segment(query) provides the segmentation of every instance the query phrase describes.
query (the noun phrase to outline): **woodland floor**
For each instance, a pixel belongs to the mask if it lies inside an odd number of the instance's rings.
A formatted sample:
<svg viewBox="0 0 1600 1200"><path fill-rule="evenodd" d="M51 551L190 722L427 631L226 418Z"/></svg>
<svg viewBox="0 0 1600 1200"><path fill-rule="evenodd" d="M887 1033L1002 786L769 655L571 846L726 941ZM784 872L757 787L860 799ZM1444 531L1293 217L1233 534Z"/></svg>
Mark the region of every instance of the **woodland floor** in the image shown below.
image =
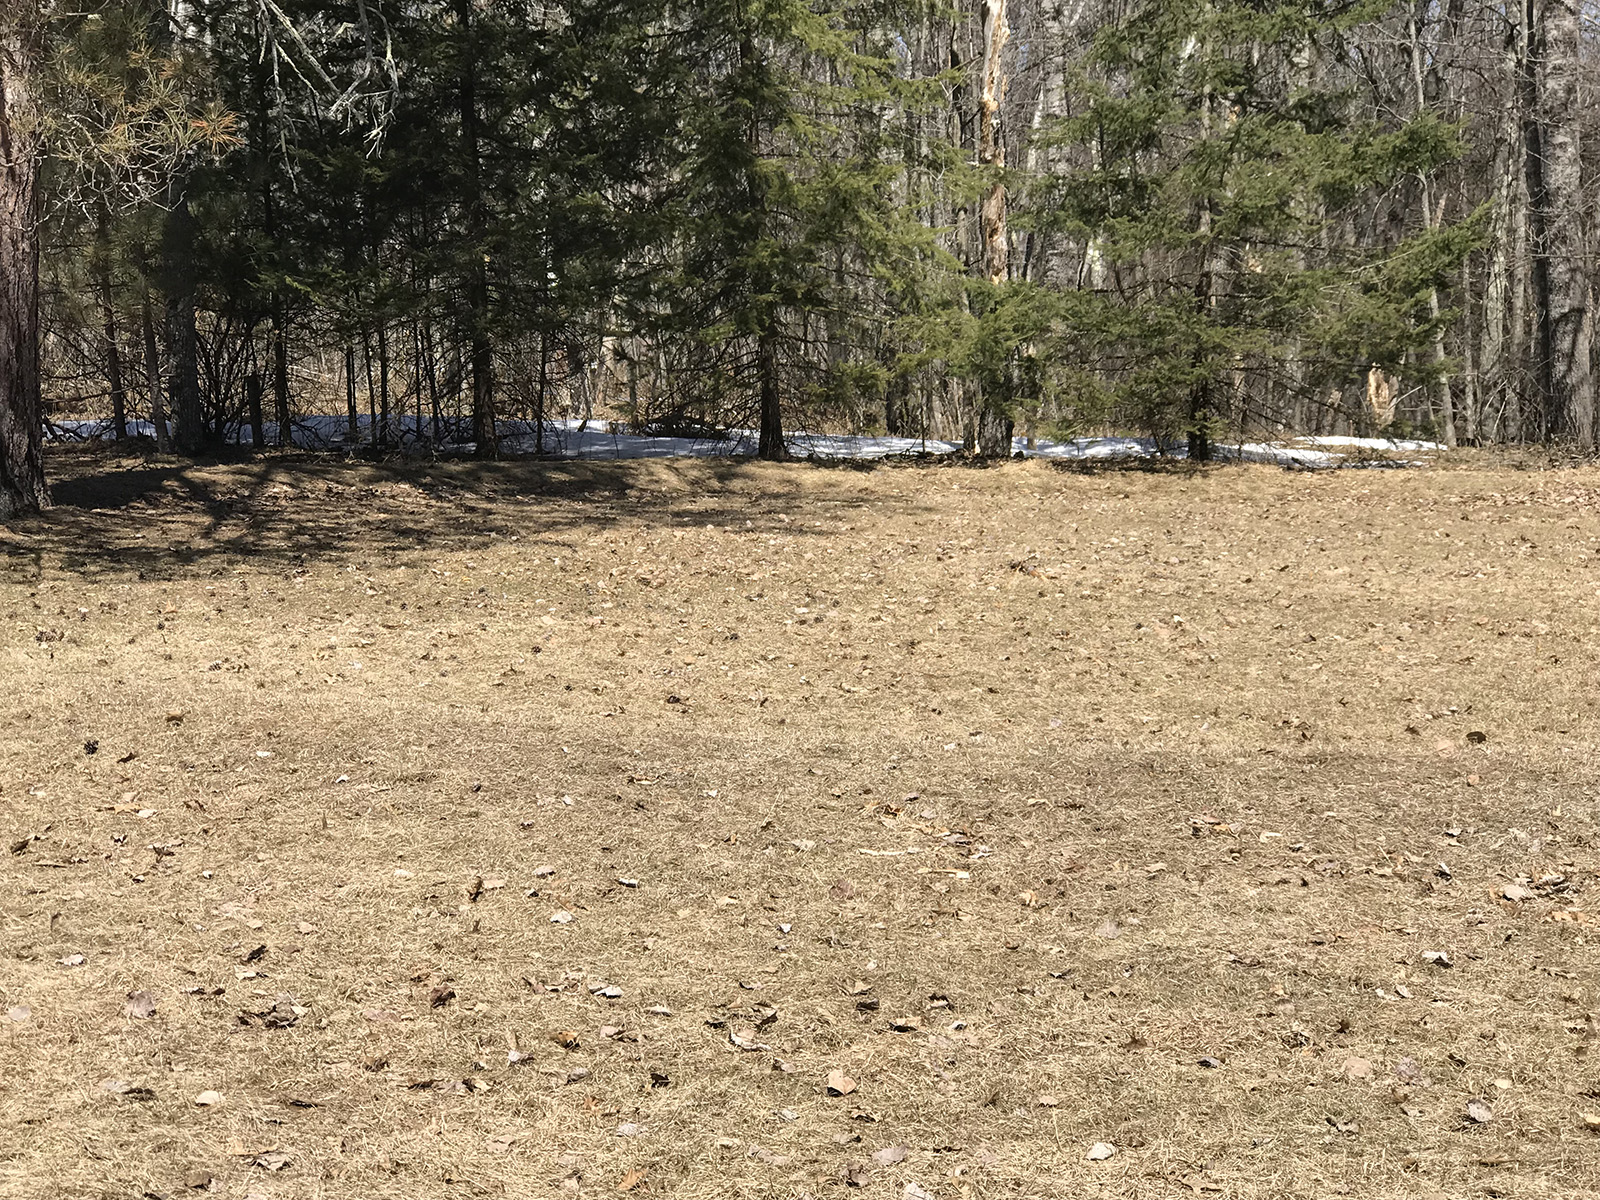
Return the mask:
<svg viewBox="0 0 1600 1200"><path fill-rule="evenodd" d="M831 468L704 461L382 468L287 459L199 468L68 452L54 456L58 508L0 535L0 1192L5 1197L684 1197L1600 1197L1600 1043L1597 685L1600 662L1600 470L1522 471L1490 461L1411 472L1065 471L1045 465Z"/></svg>

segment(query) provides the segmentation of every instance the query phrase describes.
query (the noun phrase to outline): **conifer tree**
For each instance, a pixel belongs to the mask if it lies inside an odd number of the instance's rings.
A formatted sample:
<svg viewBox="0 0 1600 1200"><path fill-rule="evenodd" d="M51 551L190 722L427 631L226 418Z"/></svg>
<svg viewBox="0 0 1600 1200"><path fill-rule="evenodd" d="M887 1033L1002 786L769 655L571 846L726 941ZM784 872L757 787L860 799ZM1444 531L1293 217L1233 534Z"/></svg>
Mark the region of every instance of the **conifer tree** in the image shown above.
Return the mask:
<svg viewBox="0 0 1600 1200"><path fill-rule="evenodd" d="M1363 9L1330 10L1313 0L1262 8L1245 0L1155 0L1099 34L1082 87L1089 100L1080 114L1056 122L1049 136L1061 166L1041 184L1038 224L1082 238L1092 263L1085 291L1065 294L1055 351L1080 402L1128 401L1157 435L1185 440L1191 458L1210 458L1216 434L1228 421L1245 421L1258 379L1294 376L1307 388L1327 388L1365 375L1371 366L1394 367L1425 344L1446 315L1430 311L1429 298L1448 284L1478 234L1475 220L1416 230L1394 242L1348 237L1374 197L1454 160L1460 149L1456 131L1427 112L1388 126L1356 112L1347 92L1318 83L1322 58L1335 56L1366 14Z"/></svg>
<svg viewBox="0 0 1600 1200"><path fill-rule="evenodd" d="M691 340L690 366L704 381L702 395L717 409L755 420L760 458L784 458L786 414L802 412L805 399L861 386L881 388L882 372L864 361L828 352L826 332L868 316L914 261L929 251L926 233L907 222L896 187L903 171L891 125L923 99L917 80L904 80L892 55L893 27L801 0L717 0L708 4L676 7L666 15L681 72L681 181L672 198L675 274L666 280L660 329Z"/></svg>

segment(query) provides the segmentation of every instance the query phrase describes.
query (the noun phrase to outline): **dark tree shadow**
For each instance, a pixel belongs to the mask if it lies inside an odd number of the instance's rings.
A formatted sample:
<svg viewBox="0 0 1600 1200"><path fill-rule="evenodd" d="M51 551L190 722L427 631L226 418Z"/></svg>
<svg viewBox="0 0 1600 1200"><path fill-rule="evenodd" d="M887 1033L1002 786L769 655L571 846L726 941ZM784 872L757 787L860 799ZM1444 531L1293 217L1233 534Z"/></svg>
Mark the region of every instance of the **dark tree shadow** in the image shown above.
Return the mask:
<svg viewBox="0 0 1600 1200"><path fill-rule="evenodd" d="M706 523L809 539L827 532L783 519L817 494L815 473L837 469L831 464L795 462L778 471L741 459L359 461L301 452L193 461L75 446L50 452L54 509L0 529L0 567L38 576L48 565L79 575L138 573L154 579L251 562L289 571L329 557L370 560L432 550L473 549L509 537L578 540L623 521L667 528ZM827 501L841 517L870 502L843 489Z"/></svg>

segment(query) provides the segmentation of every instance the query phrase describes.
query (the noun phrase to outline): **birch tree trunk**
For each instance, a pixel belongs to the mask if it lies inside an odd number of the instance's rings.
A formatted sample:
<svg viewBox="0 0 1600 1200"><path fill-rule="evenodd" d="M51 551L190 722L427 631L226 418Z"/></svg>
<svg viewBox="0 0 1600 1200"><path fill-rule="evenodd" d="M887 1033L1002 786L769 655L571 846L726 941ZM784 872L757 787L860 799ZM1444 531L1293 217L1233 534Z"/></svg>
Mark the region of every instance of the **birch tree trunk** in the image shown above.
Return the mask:
<svg viewBox="0 0 1600 1200"><path fill-rule="evenodd" d="M37 169L41 112L34 88L42 56L42 19L36 4L7 0L0 14L0 520L40 510L49 504L43 470L39 346L39 266Z"/></svg>
<svg viewBox="0 0 1600 1200"><path fill-rule="evenodd" d="M1432 354L1435 375L1433 385L1443 444L1453 447L1457 444L1457 425L1447 364L1444 327L1436 326L1432 340ZM1413 14L1410 25L1410 53L1416 110L1419 116L1429 108L1429 100L1424 81L1422 34L1423 14ZM1435 232L1443 221L1443 198L1435 205L1432 184L1425 174L1419 181L1419 198L1424 227L1430 232ZM1429 292L1428 305L1430 318L1437 323L1441 312L1439 291L1436 287Z"/></svg>
<svg viewBox="0 0 1600 1200"><path fill-rule="evenodd" d="M1544 161L1544 191L1548 213L1544 227L1548 312L1548 343L1545 347L1547 382L1547 434L1591 449L1596 443L1595 391L1592 377L1584 221L1585 202L1580 155L1578 82L1581 46L1579 0L1545 0L1542 15L1542 42L1538 78Z"/></svg>
<svg viewBox="0 0 1600 1200"><path fill-rule="evenodd" d="M982 75L979 101L977 158L980 165L997 173L981 202L980 221L982 245L981 270L992 286L999 287L1008 277L1007 195L1004 182L998 175L1006 165L1001 116L1007 82L1003 69L1003 54L1010 36L1006 0L981 0L982 28ZM983 395L979 403L975 441L980 456L1009 456L1014 424L1004 406L1005 396Z"/></svg>

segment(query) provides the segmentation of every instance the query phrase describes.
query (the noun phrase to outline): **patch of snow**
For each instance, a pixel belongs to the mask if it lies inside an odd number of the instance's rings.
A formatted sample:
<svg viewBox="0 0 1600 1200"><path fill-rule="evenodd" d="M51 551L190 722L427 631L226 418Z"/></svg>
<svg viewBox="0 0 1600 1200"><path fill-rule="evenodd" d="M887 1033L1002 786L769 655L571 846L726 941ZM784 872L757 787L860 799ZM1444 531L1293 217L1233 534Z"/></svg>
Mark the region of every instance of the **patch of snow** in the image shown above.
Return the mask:
<svg viewBox="0 0 1600 1200"><path fill-rule="evenodd" d="M514 455L542 452L553 457L579 460L753 456L759 441L755 430L733 430L721 438L641 435L629 432L618 422L566 419L545 422L541 436L537 423L523 420L500 421L502 450ZM1214 445L1214 454L1221 459L1319 470L1348 464L1342 451L1365 450L1417 453L1444 450L1441 444L1426 441L1309 435L1284 441ZM961 446L949 441L903 437L795 432L786 441L795 457L829 460L873 460L896 456L956 454ZM1184 445L1163 446L1150 437L1084 437L1060 440L1013 438L1012 454L1057 461L1102 461L1188 457ZM370 442L371 418L359 414L353 434L345 416L315 414L294 421L290 439L299 448L317 450L358 449ZM46 436L55 441L110 440L111 421L65 421L49 423ZM431 419L391 420L390 435L402 448L429 445L435 441ZM467 426L444 424L438 431L437 448L459 453L469 453L474 447ZM224 441L240 445L252 444L251 430L244 426L225 429ZM131 435L153 437L155 428L150 421L128 421ZM269 445L277 442L277 424L268 421L263 431ZM1393 460L1381 465L1422 465L1414 460Z"/></svg>

